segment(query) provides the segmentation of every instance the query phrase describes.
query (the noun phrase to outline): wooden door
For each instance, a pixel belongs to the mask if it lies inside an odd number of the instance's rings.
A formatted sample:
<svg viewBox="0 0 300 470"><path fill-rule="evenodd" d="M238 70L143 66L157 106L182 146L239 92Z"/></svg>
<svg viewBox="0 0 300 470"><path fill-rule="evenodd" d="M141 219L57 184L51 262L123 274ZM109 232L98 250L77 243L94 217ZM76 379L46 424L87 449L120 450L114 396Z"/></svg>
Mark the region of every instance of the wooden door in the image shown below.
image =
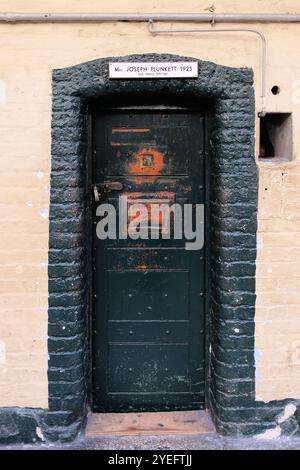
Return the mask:
<svg viewBox="0 0 300 470"><path fill-rule="evenodd" d="M153 239L134 239L99 240L95 235L94 244L93 382L93 411L146 411L202 408L204 404L204 317L205 295L205 249L194 251L186 250L184 239L161 239L165 229L163 220L156 220L158 236ZM95 113L93 119L93 181L100 194L100 201L95 203L94 214L99 203L109 203L115 206L118 215L119 196L125 195L129 204L133 202L151 203L160 202L183 204L205 204L204 153L204 116L199 113L160 111L127 112ZM95 216L95 224L100 219Z"/></svg>

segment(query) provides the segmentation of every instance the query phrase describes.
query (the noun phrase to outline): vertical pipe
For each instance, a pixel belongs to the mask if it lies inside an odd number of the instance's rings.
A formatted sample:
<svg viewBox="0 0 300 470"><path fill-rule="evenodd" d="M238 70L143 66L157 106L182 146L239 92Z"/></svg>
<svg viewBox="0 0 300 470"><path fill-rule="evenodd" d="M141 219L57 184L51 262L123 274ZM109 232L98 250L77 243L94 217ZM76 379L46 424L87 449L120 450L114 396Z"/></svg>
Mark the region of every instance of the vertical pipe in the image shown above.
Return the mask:
<svg viewBox="0 0 300 470"><path fill-rule="evenodd" d="M153 20L148 21L148 27L149 31L153 34L159 34L182 33L222 33L226 32L237 33L250 33L255 34L260 37L261 43L261 53L262 61L261 68L262 66L261 77L261 109L258 116L262 117L266 115L266 101L267 89L266 78L267 56L267 46L266 39L264 35L261 31L255 29L245 28L224 28L220 29L186 28L168 28L164 29L156 28L155 29Z"/></svg>

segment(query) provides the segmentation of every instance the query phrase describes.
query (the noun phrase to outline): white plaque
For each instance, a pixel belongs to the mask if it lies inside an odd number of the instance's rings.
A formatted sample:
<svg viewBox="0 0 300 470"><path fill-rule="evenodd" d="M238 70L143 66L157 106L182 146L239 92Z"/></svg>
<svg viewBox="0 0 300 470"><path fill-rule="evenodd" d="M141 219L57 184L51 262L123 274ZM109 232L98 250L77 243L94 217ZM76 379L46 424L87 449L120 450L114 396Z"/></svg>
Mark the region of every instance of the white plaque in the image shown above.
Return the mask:
<svg viewBox="0 0 300 470"><path fill-rule="evenodd" d="M190 61L186 62L109 62L109 78L112 79L155 78L194 78L198 77L198 61Z"/></svg>

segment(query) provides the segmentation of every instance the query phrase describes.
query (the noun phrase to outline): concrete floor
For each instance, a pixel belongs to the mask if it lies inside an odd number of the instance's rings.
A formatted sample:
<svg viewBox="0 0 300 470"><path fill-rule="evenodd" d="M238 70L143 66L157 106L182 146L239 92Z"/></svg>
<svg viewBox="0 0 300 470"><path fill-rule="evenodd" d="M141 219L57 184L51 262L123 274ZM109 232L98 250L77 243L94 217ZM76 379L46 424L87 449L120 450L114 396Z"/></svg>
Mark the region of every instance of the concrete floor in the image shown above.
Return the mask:
<svg viewBox="0 0 300 470"><path fill-rule="evenodd" d="M197 411L144 413L119 413L89 414L85 430L74 442L61 444L12 445L0 446L0 450L133 450L159 450L163 451L176 450L300 450L300 438L281 438L266 440L255 438L234 438L224 437L217 434L208 412L199 410Z"/></svg>
<svg viewBox="0 0 300 470"><path fill-rule="evenodd" d="M0 450L148 450L195 450L300 450L300 438L284 438L267 441L250 438L227 438L214 434L191 435L178 435L174 436L170 435L158 436L108 436L86 437L82 435L75 441L71 443L61 444L17 445L0 447Z"/></svg>

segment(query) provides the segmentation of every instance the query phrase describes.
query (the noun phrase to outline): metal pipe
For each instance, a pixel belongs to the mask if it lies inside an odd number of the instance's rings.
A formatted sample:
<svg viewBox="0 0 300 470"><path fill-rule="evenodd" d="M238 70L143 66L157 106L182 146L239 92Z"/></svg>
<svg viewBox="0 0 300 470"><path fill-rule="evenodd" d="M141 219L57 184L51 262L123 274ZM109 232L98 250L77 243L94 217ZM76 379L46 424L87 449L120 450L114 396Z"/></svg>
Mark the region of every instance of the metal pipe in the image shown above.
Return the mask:
<svg viewBox="0 0 300 470"><path fill-rule="evenodd" d="M261 43L262 68L261 79L261 85L262 89L261 94L262 105L259 114L260 117L264 117L266 113L266 104L267 88L266 79L267 57L267 46L266 39L264 35L261 31L255 29L243 28L227 28L217 29L213 28L209 29L197 28L176 28L162 29L154 27L154 21L150 20L148 23L148 27L149 31L153 34L159 34L182 33L222 33L226 32L239 33L245 32L254 34L260 37Z"/></svg>
<svg viewBox="0 0 300 470"><path fill-rule="evenodd" d="M193 22L236 23L296 23L300 22L300 14L231 14L218 14L214 12L202 14L184 13L91 13L46 13L0 12L0 23L17 23L21 22L26 23L76 22L117 22L121 21L142 22L147 22L151 20L163 22Z"/></svg>
<svg viewBox="0 0 300 470"><path fill-rule="evenodd" d="M204 33L209 32L244 32L253 33L260 36L262 43L262 108L259 116L264 116L266 108L266 40L263 33L255 29L242 28L234 29L190 29L154 30L153 25L153 21L166 22L208 22L212 25L219 23L300 23L300 14L268 14L217 14L214 10L213 12L202 14L182 13L178 14L172 13L72 13L24 13L0 12L0 23L71 23L82 22L86 23L99 22L148 22L150 33L157 33L194 32Z"/></svg>

